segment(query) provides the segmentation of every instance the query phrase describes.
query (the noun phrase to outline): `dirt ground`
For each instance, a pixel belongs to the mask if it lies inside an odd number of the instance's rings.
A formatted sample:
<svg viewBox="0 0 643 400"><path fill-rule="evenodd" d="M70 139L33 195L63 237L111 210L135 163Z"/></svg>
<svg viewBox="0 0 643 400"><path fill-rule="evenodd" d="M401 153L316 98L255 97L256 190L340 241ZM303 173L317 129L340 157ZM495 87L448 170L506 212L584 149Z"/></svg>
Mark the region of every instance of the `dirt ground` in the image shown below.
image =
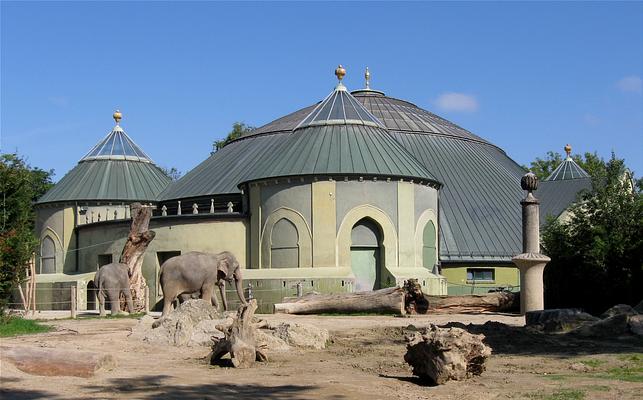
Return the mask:
<svg viewBox="0 0 643 400"><path fill-rule="evenodd" d="M313 399L567 399L643 399L643 341L629 337L600 342L575 339L562 335L547 335L526 331L521 317L497 314L481 315L433 315L404 318L384 316L259 316L272 321L291 320L309 323L328 329L331 334L331 342L326 350L296 350L286 353L271 354L270 361L245 370L209 366L205 359L209 348L181 348L150 345L127 337L135 319L92 319L47 321L57 330L43 334L1 339L3 346L27 345L112 353L119 364L114 370L101 372L92 378L32 376L21 372L0 357L0 399L60 399L81 398L104 399L118 398L139 399L266 399L270 400ZM413 376L403 358L405 351L404 335L410 325L421 327L431 324L465 327L474 333L485 333L494 353L487 362L487 371L480 376L463 382L452 382L439 386L431 386ZM577 371L580 364L587 371ZM497 321L507 325L486 322Z"/></svg>

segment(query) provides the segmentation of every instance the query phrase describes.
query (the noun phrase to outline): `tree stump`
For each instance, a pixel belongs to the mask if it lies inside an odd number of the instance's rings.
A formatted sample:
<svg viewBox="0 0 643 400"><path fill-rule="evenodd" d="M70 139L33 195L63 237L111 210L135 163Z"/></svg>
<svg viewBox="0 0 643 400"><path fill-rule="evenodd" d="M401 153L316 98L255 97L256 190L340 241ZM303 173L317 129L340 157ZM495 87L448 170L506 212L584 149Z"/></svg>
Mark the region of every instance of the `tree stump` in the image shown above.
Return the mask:
<svg viewBox="0 0 643 400"><path fill-rule="evenodd" d="M254 314L257 308L257 302L253 299L248 304L240 306L236 316L232 324L228 329L224 331L225 338L217 340L213 346L210 355L210 360L211 364L217 364L225 354L230 354L232 366L239 368L247 368L252 366L255 361L267 361L267 357L263 351L257 347L255 336L255 332L258 325L253 323Z"/></svg>
<svg viewBox="0 0 643 400"><path fill-rule="evenodd" d="M485 361L491 354L491 348L483 343L485 336L481 334L477 335L471 334L461 328L439 328L435 325L431 325L419 331L407 335L407 352L404 357L405 361L412 366L414 375L427 379L436 384L442 384L450 380L463 380L475 375L480 375L485 369Z"/></svg>
<svg viewBox="0 0 643 400"><path fill-rule="evenodd" d="M2 346L0 350L3 360L7 360L16 366L20 370L26 373L34 375L51 376L62 376L91 377L100 370L105 369L112 369L116 367L116 362L111 355L97 354L90 352L34 347L27 347L23 346L15 347L6 347Z"/></svg>
<svg viewBox="0 0 643 400"><path fill-rule="evenodd" d="M130 205L132 220L129 234L120 258L120 262L128 265L128 273L131 293L135 311L139 312L145 310L145 290L147 285L142 273L143 256L148 246L155 236L155 232L149 230L149 224L152 214L153 206L143 205L137 202Z"/></svg>

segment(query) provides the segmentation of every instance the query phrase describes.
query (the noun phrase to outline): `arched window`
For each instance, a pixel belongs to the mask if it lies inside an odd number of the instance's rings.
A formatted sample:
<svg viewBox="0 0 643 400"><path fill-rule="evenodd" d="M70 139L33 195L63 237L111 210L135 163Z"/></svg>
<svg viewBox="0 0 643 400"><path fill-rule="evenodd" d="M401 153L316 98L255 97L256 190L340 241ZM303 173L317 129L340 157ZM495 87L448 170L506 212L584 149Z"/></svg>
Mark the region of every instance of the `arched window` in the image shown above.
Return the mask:
<svg viewBox="0 0 643 400"><path fill-rule="evenodd" d="M424 226L423 237L423 266L428 269L432 271L437 261L436 236L436 231L434 223L430 221Z"/></svg>
<svg viewBox="0 0 643 400"><path fill-rule="evenodd" d="M45 236L41 243L41 252L40 273L56 273L56 249L54 240L49 236Z"/></svg>
<svg viewBox="0 0 643 400"><path fill-rule="evenodd" d="M271 268L299 268L299 237L296 226L288 219L282 218L273 226L271 237Z"/></svg>

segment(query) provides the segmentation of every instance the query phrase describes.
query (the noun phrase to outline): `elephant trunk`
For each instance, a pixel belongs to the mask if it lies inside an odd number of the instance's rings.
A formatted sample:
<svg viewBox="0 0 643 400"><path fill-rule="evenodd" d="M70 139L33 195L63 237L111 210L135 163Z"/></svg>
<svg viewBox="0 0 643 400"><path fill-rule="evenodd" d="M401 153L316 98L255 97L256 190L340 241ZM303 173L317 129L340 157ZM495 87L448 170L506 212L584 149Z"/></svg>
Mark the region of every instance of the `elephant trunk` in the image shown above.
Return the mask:
<svg viewBox="0 0 643 400"><path fill-rule="evenodd" d="M236 276L235 279L235 285L238 296L242 304L247 304L244 294L242 284L242 280L240 276Z"/></svg>

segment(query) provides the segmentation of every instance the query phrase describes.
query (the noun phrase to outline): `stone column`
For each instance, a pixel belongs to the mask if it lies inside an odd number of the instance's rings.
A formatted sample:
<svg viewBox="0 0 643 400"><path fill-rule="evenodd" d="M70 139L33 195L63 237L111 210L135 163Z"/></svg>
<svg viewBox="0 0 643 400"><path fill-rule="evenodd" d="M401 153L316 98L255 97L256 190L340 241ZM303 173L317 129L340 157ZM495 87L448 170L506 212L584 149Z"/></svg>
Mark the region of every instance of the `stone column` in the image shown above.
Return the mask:
<svg viewBox="0 0 643 400"><path fill-rule="evenodd" d="M535 174L529 172L521 178L521 187L528 192L526 197L521 201L522 213L523 253L512 258L513 263L520 269L521 289L521 314L533 311L544 309L543 271L550 258L540 253L539 208L539 202L532 192L536 190L538 185L538 180Z"/></svg>

